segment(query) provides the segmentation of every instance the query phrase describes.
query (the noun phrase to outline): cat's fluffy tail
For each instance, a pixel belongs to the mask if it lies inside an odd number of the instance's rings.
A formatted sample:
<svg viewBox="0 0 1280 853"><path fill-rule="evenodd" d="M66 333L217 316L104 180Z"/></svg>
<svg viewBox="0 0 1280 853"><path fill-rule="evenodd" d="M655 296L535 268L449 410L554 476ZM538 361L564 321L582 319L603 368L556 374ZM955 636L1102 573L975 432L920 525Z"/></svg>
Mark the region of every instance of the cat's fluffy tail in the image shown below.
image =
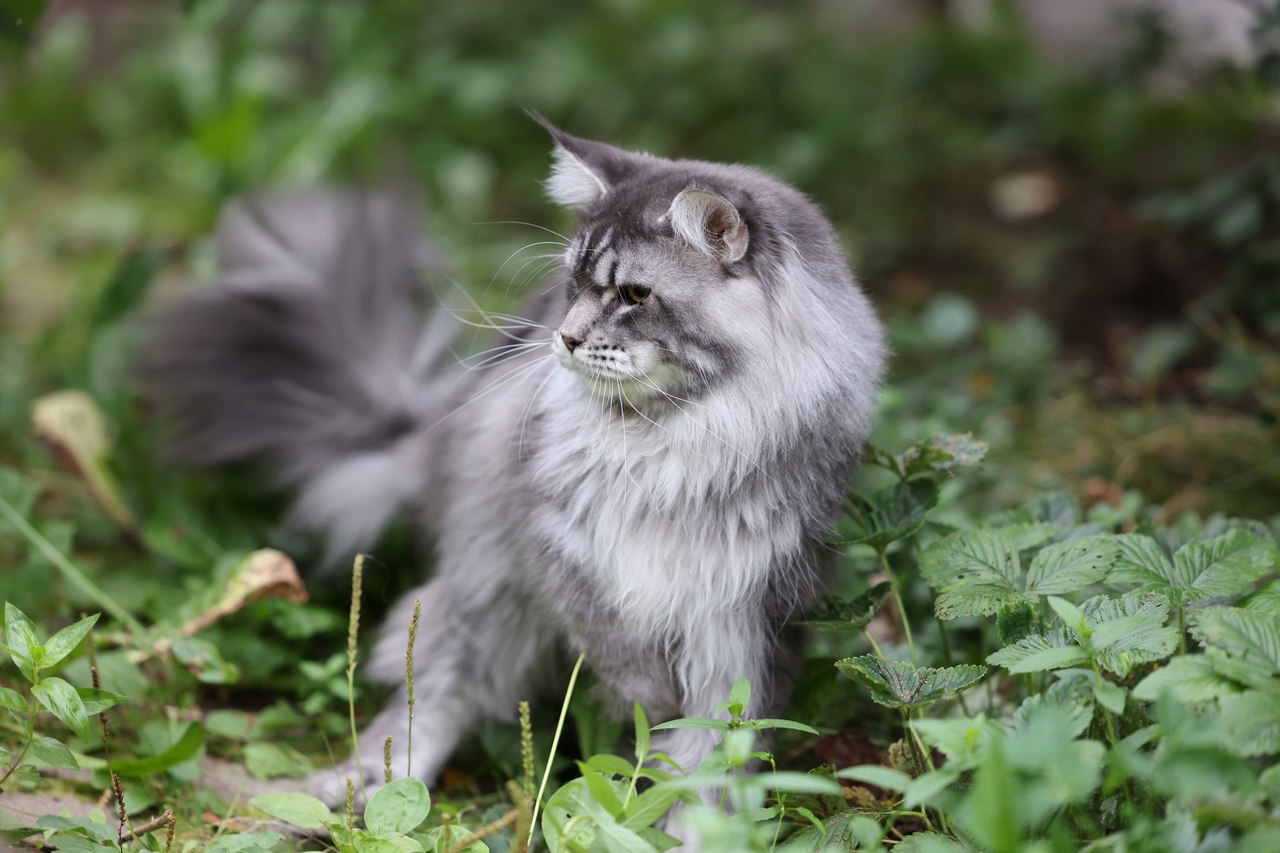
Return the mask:
<svg viewBox="0 0 1280 853"><path fill-rule="evenodd" d="M451 344L454 325L440 312L435 322L423 322L430 295L419 286L419 274L439 262L425 238L415 206L391 195L322 189L290 194L265 194L230 204L221 215L216 237L219 278L213 285L180 297L161 311L140 363L143 383L173 427L171 447L180 460L200 466L253 457L265 458L283 483L298 490L289 525L320 531L326 536L326 562L365 548L402 505L423 494L430 471L429 445L422 430L437 414L445 395L436 367Z"/></svg>

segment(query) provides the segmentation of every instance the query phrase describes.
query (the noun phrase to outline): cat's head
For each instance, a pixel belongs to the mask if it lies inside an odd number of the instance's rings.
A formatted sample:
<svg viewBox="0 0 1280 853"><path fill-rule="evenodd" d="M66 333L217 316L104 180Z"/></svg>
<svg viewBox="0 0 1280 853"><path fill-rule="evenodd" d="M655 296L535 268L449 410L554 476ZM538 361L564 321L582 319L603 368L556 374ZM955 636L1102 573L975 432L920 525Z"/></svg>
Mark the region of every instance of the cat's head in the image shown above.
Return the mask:
<svg viewBox="0 0 1280 853"><path fill-rule="evenodd" d="M638 405L698 397L747 373L757 375L804 342L794 336L807 336L820 346L849 315L870 313L843 261L828 223L800 193L782 182L750 167L661 158L571 136L536 116L555 140L554 166L545 188L552 200L579 213L579 225L564 255L568 307L552 342L557 358L599 396Z"/></svg>

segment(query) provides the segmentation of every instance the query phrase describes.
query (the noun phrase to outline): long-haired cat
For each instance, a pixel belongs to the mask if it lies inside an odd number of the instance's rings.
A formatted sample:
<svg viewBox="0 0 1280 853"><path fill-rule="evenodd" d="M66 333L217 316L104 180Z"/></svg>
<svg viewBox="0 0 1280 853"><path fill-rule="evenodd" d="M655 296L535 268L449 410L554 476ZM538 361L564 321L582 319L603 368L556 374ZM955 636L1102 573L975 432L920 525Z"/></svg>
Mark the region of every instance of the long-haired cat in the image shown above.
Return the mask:
<svg viewBox="0 0 1280 853"><path fill-rule="evenodd" d="M580 653L621 708L638 700L653 718L714 715L736 679L748 675L753 688L750 714L763 715L785 701L797 663L786 624L809 604L823 581L824 534L840 506L870 424L886 354L881 325L847 267L830 225L803 194L755 168L654 157L571 136L543 122L556 143L548 196L579 213L579 224L544 290L502 331L501 347L476 363L457 365L449 313L424 323L431 297L416 288L416 273L433 262L416 217L392 198L327 191L260 197L227 208L217 235L221 279L166 308L143 360L149 388L175 423L179 454L197 465L264 456L298 493L289 522L324 532L334 557L366 545L392 516L404 511L435 545L435 574L392 609L369 672L403 691L404 646L413 600L421 600L411 772L430 782L463 736L485 715L509 717L563 655ZM385 735L402 751L410 722L402 694L369 724L360 742L365 790L379 785ZM716 733L686 728L666 733L661 749L689 772L714 746ZM356 772L353 761L330 775L336 795Z"/></svg>

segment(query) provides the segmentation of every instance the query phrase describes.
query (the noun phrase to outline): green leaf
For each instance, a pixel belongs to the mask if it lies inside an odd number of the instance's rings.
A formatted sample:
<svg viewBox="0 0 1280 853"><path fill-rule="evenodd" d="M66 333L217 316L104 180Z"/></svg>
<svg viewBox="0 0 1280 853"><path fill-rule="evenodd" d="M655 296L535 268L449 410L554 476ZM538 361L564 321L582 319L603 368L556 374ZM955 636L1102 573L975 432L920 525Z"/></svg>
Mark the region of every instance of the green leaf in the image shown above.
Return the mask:
<svg viewBox="0 0 1280 853"><path fill-rule="evenodd" d="M1093 632L1088 643L1100 666L1123 678L1136 666L1170 657L1177 647L1179 635L1176 626L1162 626L1169 614L1170 602L1163 593L1135 592L1114 600L1104 596L1098 596L1084 603L1082 608Z"/></svg>
<svg viewBox="0 0 1280 853"><path fill-rule="evenodd" d="M834 851L877 850L885 832L874 819L848 811L842 811L828 818L818 827L808 827L792 835L780 846L776 848L779 853L834 853ZM917 836L909 835L907 840ZM895 845L895 849L900 849L900 845Z"/></svg>
<svg viewBox="0 0 1280 853"><path fill-rule="evenodd" d="M650 733L650 727L646 716L638 701L634 706L633 714L636 737L636 747L635 752L638 763L643 763L647 760L651 742Z"/></svg>
<svg viewBox="0 0 1280 853"><path fill-rule="evenodd" d="M1073 633L1078 641L1084 642L1091 632L1083 612L1069 601L1055 596L1049 596L1047 602L1061 620Z"/></svg>
<svg viewBox="0 0 1280 853"><path fill-rule="evenodd" d="M542 828L545 841L549 850L572 850L576 844L583 850L606 850L618 853L653 853L654 847L638 832L619 823L614 817L595 797L585 778L577 778L562 787L547 800L542 819ZM623 783L607 783L615 786L615 799L625 794Z"/></svg>
<svg viewBox="0 0 1280 853"><path fill-rule="evenodd" d="M1091 681L1090 685L1094 695L1100 705L1115 714L1123 714L1127 700L1127 691L1121 686L1108 681L1095 673L1095 677Z"/></svg>
<svg viewBox="0 0 1280 853"><path fill-rule="evenodd" d="M1274 542L1237 529L1210 541L1191 541L1174 554L1174 563L1179 583L1194 588L1203 597L1240 594L1276 564L1276 548Z"/></svg>
<svg viewBox="0 0 1280 853"><path fill-rule="evenodd" d="M45 815L37 818L37 826L46 829L51 829L60 831L75 830L83 831L88 837L102 843L119 844L119 836L116 827L84 818L65 816Z"/></svg>
<svg viewBox="0 0 1280 853"><path fill-rule="evenodd" d="M1255 689L1221 700L1222 712L1218 721L1219 725L1226 733L1226 745L1244 757L1280 754L1280 699L1274 691L1264 692Z"/></svg>
<svg viewBox="0 0 1280 853"><path fill-rule="evenodd" d="M1082 537L1048 545L1037 553L1028 570L1024 591L1040 595L1072 593L1102 579L1114 563L1119 553L1119 547L1110 537Z"/></svg>
<svg viewBox="0 0 1280 853"><path fill-rule="evenodd" d="M599 773L612 774L629 778L635 770L635 766L620 756L609 754L597 754L586 760L587 765Z"/></svg>
<svg viewBox="0 0 1280 853"><path fill-rule="evenodd" d="M931 480L911 480L898 483L876 492L868 498L853 497L850 520L837 523L835 536L830 540L834 545L863 544L882 552L892 542L912 536L920 529L930 512L937 504L939 495L937 485Z"/></svg>
<svg viewBox="0 0 1280 853"><path fill-rule="evenodd" d="M1163 666L1153 671L1134 687L1133 696L1140 701L1149 702L1157 701L1162 693L1169 691L1181 702L1190 705L1200 704L1239 692L1243 689L1237 682L1218 672L1207 655L1200 654L1175 657Z"/></svg>
<svg viewBox="0 0 1280 853"><path fill-rule="evenodd" d="M785 719L767 718L753 719L749 722L756 728L761 729L783 729L803 732L814 735L821 735L819 731L805 724Z"/></svg>
<svg viewBox="0 0 1280 853"><path fill-rule="evenodd" d="M1029 636L988 656L986 662L993 665L1003 666L1011 673L1015 674L1044 671L1088 663L1089 656L1085 649L1075 644L1052 645L1048 639L1040 636Z"/></svg>
<svg viewBox="0 0 1280 853"><path fill-rule="evenodd" d="M1109 580L1138 582L1143 588L1166 592L1180 606L1217 595L1233 595L1244 591L1275 563L1276 549L1272 541L1235 528L1210 541L1191 541L1182 546L1170 562L1156 541L1147 536L1136 534L1119 537L1121 552Z"/></svg>
<svg viewBox="0 0 1280 853"><path fill-rule="evenodd" d="M222 835L214 841L205 849L205 853L269 853L285 839L279 833L251 833L229 834Z"/></svg>
<svg viewBox="0 0 1280 853"><path fill-rule="evenodd" d="M726 730L730 728L728 721L711 718L680 718L655 725L651 727L651 731L675 729L694 728L721 730Z"/></svg>
<svg viewBox="0 0 1280 853"><path fill-rule="evenodd" d="M883 581L850 601L835 595L823 596L797 624L826 632L853 631L861 631L872 621L882 602L891 592L892 584Z"/></svg>
<svg viewBox="0 0 1280 853"><path fill-rule="evenodd" d="M965 665L943 668L918 668L906 662L890 661L871 654L838 661L836 666L843 674L871 690L873 701L891 708L910 709L927 705L966 688L977 682L986 674L987 668L983 666Z"/></svg>
<svg viewBox="0 0 1280 853"><path fill-rule="evenodd" d="M5 602L5 629L4 634L8 651L20 671L28 681L34 683L37 678L37 656L43 656L43 651L33 625L23 612L11 603Z"/></svg>
<svg viewBox="0 0 1280 853"><path fill-rule="evenodd" d="M287 743L259 742L252 742L245 745L243 759L245 768L251 777L261 780L282 777L304 779L315 767L309 758Z"/></svg>
<svg viewBox="0 0 1280 853"><path fill-rule="evenodd" d="M9 688L0 686L0 707L8 709L18 714L27 714L30 710L28 701L18 692Z"/></svg>
<svg viewBox="0 0 1280 853"><path fill-rule="evenodd" d="M333 816L328 807L318 799L306 795L293 793L259 795L250 800L249 805L294 826L309 829L315 829L323 827L326 821L333 821Z"/></svg>
<svg viewBox="0 0 1280 853"><path fill-rule="evenodd" d="M1037 609L1028 602L1020 601L1003 608L997 613L996 627L998 637L1003 645L1010 645L1026 637L1040 634L1045 628L1044 620Z"/></svg>
<svg viewBox="0 0 1280 853"><path fill-rule="evenodd" d="M88 741L91 737L89 719L82 700L74 687L62 679L55 677L45 677L32 686L32 693L47 710L67 725L83 740Z"/></svg>
<svg viewBox="0 0 1280 853"><path fill-rule="evenodd" d="M422 780L416 777L406 777L391 781L372 795L364 812L364 821L369 831L376 835L407 834L423 823L429 814L431 804L429 792Z"/></svg>
<svg viewBox="0 0 1280 853"><path fill-rule="evenodd" d="M1197 613L1190 633L1206 648L1206 654L1218 672L1242 684L1274 692L1280 668L1280 615L1254 610L1247 611L1226 607L1209 607Z"/></svg>
<svg viewBox="0 0 1280 853"><path fill-rule="evenodd" d="M1263 586L1253 593L1241 599L1236 605L1242 609L1280 614L1280 580L1273 580Z"/></svg>
<svg viewBox="0 0 1280 853"><path fill-rule="evenodd" d="M159 755L131 761L113 761L113 768L120 776L142 778L163 772L193 758L204 744L204 731L201 725L193 722L189 724L177 742Z"/></svg>
<svg viewBox="0 0 1280 853"><path fill-rule="evenodd" d="M67 747L55 739L43 736L38 736L31 742L30 751L32 755L50 766L65 769L78 770L80 766L75 757Z"/></svg>
<svg viewBox="0 0 1280 853"><path fill-rule="evenodd" d="M673 789L657 787L653 787L644 791L630 801L624 812L623 826L634 830L638 830L651 826L669 810L679 796L679 792Z"/></svg>
<svg viewBox="0 0 1280 853"><path fill-rule="evenodd" d="M52 636L45 644L46 654L44 662L44 667L53 667L69 655L79 644L92 628L98 619L100 614L94 614L64 628Z"/></svg>
<svg viewBox="0 0 1280 853"><path fill-rule="evenodd" d="M226 660L216 646L201 637L179 637L174 640L171 650L174 656L178 660L201 682L211 684L225 684L235 682L239 676L237 668Z"/></svg>
<svg viewBox="0 0 1280 853"><path fill-rule="evenodd" d="M110 691L93 688L85 688L81 687L76 689L81 699L87 714L94 715L127 701L127 697L121 694Z"/></svg>

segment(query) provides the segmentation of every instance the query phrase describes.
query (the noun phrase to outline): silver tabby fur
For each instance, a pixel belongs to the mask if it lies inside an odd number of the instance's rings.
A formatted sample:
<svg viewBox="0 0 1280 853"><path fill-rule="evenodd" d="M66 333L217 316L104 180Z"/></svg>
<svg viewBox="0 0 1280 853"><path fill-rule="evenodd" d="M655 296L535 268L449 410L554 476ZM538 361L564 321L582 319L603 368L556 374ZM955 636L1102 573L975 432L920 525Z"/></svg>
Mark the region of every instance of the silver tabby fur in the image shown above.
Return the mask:
<svg viewBox="0 0 1280 853"><path fill-rule="evenodd" d="M712 716L740 675L752 680L754 716L776 711L789 692L796 648L784 626L810 603L823 582L824 534L840 506L868 431L886 355L881 324L850 273L828 222L798 191L754 168L653 157L577 138L546 125L556 142L549 197L579 212L580 225L564 251L552 290L532 300L497 351L468 371L451 362L452 320L420 322L428 297L414 287L414 272L435 264L412 212L390 198L326 191L251 199L225 211L217 236L222 279L177 301L161 315L143 363L149 388L177 425L176 449L199 465L264 455L299 493L289 522L326 533L334 557L366 545L395 513L409 511L437 548L435 575L394 607L368 671L400 691L360 738L367 791L381 782L383 739L390 734L401 756L409 726L403 683L404 643L414 599L421 601L411 773L431 782L460 739L485 715L505 717L563 668L554 663L580 651L621 709L638 700L653 718ZM667 733L658 748L692 771L712 749L715 733L688 728ZM351 763L325 775L329 794L339 800Z"/></svg>

